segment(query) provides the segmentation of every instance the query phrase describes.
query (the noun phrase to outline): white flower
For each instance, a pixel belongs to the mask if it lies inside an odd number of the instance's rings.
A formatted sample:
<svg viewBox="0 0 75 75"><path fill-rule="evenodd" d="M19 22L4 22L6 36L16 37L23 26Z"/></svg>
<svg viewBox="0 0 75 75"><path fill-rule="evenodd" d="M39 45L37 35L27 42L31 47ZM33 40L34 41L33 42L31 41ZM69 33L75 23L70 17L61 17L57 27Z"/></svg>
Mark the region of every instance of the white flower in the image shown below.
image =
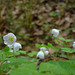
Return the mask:
<svg viewBox="0 0 75 75"><path fill-rule="evenodd" d="M46 51L47 50L46 47L41 47L40 50Z"/></svg>
<svg viewBox="0 0 75 75"><path fill-rule="evenodd" d="M49 53L49 51L46 51L44 53L46 57Z"/></svg>
<svg viewBox="0 0 75 75"><path fill-rule="evenodd" d="M19 43L14 43L14 47L13 45L14 51L18 51L21 47L22 48L21 44Z"/></svg>
<svg viewBox="0 0 75 75"><path fill-rule="evenodd" d="M75 42L73 42L73 47L75 50Z"/></svg>
<svg viewBox="0 0 75 75"><path fill-rule="evenodd" d="M3 36L4 44L9 45L13 45L16 40L16 36L12 33L8 33L7 35Z"/></svg>
<svg viewBox="0 0 75 75"><path fill-rule="evenodd" d="M43 51L39 51L36 57L38 57L40 59L44 59L44 55Z"/></svg>
<svg viewBox="0 0 75 75"><path fill-rule="evenodd" d="M9 52L13 52L13 50L16 51L20 51L18 50L22 48L22 47L20 43L15 42L13 45L8 45L9 49L10 48Z"/></svg>
<svg viewBox="0 0 75 75"><path fill-rule="evenodd" d="M52 29L52 32L51 32L55 38L56 37L59 35L59 30L55 29Z"/></svg>

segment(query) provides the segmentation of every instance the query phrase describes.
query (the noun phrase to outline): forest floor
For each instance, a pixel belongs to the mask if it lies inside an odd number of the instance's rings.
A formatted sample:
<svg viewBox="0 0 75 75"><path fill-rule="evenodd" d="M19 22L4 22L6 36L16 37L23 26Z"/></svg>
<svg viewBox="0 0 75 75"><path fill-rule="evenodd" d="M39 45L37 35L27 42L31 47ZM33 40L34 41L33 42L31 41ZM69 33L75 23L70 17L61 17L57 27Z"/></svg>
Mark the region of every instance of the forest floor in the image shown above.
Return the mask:
<svg viewBox="0 0 75 75"><path fill-rule="evenodd" d="M67 44L69 44L69 47L72 47L73 42L74 40L75 42L75 10L71 7L66 6L66 3L64 2L58 2L46 0L41 0L40 2L34 1L33 2L31 5L29 3L31 2L28 2L24 4L24 2L20 0L19 0L15 2L14 0L10 2L9 1L9 0L7 1L9 2L2 2L1 7L1 21L0 34L1 38L0 39L2 39L2 37L6 34L11 32L15 34L17 37L17 41L21 43L23 47L22 50L24 50L29 53L30 52L33 50L33 51L37 51L39 50L35 45L36 43L41 44L43 43L46 44L49 42L53 44L54 46L58 45L53 39L51 35L51 30L56 28L60 30L60 33L58 37L62 37L61 36L68 39L73 39L73 41ZM3 41L1 41L0 44L1 45L0 49L2 49L2 47L4 47Z"/></svg>

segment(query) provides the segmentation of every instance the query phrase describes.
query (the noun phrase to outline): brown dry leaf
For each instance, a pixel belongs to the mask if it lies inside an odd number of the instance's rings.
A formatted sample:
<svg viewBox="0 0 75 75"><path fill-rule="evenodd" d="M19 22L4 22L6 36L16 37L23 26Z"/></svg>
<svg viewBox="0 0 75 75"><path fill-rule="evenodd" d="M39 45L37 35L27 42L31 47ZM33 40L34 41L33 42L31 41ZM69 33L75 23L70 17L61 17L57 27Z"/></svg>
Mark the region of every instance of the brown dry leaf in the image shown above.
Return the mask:
<svg viewBox="0 0 75 75"><path fill-rule="evenodd" d="M38 29L35 29L35 33L34 31L33 35L43 35L43 31Z"/></svg>
<svg viewBox="0 0 75 75"><path fill-rule="evenodd" d="M38 43L44 43L46 42L42 39L38 37L36 37L35 42Z"/></svg>
<svg viewBox="0 0 75 75"><path fill-rule="evenodd" d="M73 33L75 33L75 30L72 30Z"/></svg>
<svg viewBox="0 0 75 75"><path fill-rule="evenodd" d="M62 20L60 19L56 21L56 23L58 26L62 25L65 21L64 17Z"/></svg>
<svg viewBox="0 0 75 75"><path fill-rule="evenodd" d="M52 54L54 54L56 51L51 48L49 48L49 52Z"/></svg>
<svg viewBox="0 0 75 75"><path fill-rule="evenodd" d="M19 13L20 7L18 6L16 6L14 11L12 13L13 18L16 18L18 13Z"/></svg>

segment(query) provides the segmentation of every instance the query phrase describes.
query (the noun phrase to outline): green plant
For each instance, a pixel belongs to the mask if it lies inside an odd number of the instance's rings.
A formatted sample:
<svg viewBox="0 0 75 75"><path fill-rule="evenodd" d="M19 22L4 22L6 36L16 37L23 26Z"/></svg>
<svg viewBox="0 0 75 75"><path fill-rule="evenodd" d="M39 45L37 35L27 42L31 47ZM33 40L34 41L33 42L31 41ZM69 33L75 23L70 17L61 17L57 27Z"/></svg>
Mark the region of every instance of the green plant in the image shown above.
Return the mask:
<svg viewBox="0 0 75 75"><path fill-rule="evenodd" d="M50 75L48 74L53 75L72 75L70 74L74 75L75 74L74 69L75 69L75 65L73 64L75 64L75 60L70 60L72 61L68 60L70 61L60 61L54 62L56 61L51 61L44 63L43 62L40 66L40 70L38 71L40 72L36 71L36 67L35 69L36 65L35 63L29 63L31 64L26 63L21 66L17 67L19 68L15 68L8 74L11 75L19 75L23 74L24 75L24 74L31 75L29 74L33 75L34 74L39 75L37 74L42 75Z"/></svg>
<svg viewBox="0 0 75 75"><path fill-rule="evenodd" d="M32 57L38 53L35 51L30 52L32 53L28 53L28 56L31 57Z"/></svg>

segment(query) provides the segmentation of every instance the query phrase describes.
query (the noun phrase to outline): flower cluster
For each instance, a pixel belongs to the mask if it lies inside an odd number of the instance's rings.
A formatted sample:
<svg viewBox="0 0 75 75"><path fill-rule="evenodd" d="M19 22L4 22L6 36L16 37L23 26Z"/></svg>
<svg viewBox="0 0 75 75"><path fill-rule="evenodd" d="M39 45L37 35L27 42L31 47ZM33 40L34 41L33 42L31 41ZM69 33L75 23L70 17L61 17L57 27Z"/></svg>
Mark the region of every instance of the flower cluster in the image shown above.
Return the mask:
<svg viewBox="0 0 75 75"><path fill-rule="evenodd" d="M12 50L17 51L21 48L22 48L21 44L16 42L16 36L12 33L8 33L7 35L3 36L4 44L8 46L10 49L11 50L8 52L12 52L14 51Z"/></svg>
<svg viewBox="0 0 75 75"><path fill-rule="evenodd" d="M41 47L39 52L38 53L36 57L40 59L44 59L46 55L47 56L49 54L49 50L48 52L47 49L45 47Z"/></svg>

